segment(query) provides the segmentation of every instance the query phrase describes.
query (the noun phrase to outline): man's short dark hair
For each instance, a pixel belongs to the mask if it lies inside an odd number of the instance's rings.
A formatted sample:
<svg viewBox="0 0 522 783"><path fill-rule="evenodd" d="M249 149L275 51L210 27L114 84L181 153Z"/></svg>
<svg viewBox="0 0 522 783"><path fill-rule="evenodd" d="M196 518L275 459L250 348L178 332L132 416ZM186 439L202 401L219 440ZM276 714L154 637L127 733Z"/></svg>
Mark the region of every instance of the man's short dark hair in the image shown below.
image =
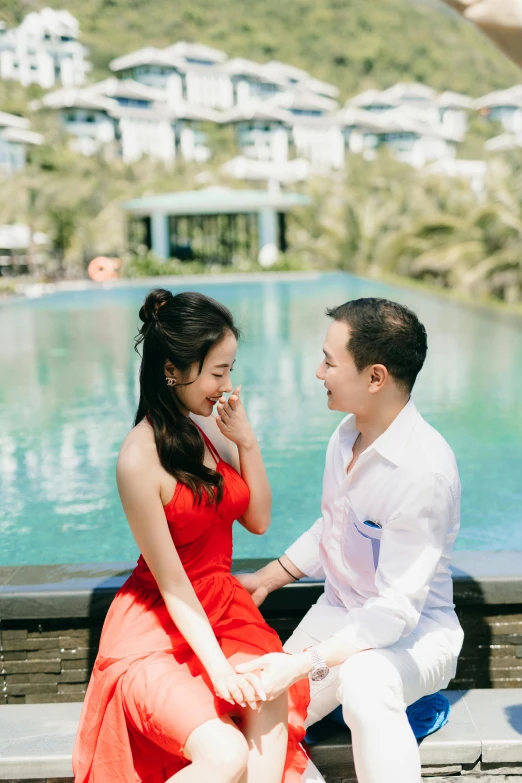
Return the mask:
<svg viewBox="0 0 522 783"><path fill-rule="evenodd" d="M401 304L381 298L360 298L327 310L326 314L335 320L347 322L351 333L347 348L359 372L372 364L383 364L398 385L410 392L424 363L427 351L427 337L425 328L413 312Z"/></svg>

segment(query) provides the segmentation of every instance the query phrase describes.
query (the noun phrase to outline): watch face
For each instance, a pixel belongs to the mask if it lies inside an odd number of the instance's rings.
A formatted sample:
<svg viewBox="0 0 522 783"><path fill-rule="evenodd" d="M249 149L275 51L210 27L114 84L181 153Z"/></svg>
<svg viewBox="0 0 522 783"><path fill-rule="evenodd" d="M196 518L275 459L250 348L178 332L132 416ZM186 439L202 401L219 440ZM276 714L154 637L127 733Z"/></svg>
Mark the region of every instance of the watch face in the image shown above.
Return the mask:
<svg viewBox="0 0 522 783"><path fill-rule="evenodd" d="M310 679L314 681L314 682L321 681L326 678L329 672L329 668L325 666L323 667L319 667L313 670L310 674Z"/></svg>

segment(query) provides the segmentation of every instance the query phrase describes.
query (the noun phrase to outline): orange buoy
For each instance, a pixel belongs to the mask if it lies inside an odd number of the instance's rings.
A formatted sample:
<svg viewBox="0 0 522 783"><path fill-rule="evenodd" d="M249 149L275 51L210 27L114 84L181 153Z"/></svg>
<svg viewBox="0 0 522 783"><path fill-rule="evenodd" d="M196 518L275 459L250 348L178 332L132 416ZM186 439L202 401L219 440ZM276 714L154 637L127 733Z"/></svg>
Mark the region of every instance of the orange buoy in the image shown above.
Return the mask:
<svg viewBox="0 0 522 783"><path fill-rule="evenodd" d="M121 265L121 260L118 258L100 257L95 258L89 263L88 270L89 277L96 282L103 282L109 280L115 280L118 276L118 271Z"/></svg>

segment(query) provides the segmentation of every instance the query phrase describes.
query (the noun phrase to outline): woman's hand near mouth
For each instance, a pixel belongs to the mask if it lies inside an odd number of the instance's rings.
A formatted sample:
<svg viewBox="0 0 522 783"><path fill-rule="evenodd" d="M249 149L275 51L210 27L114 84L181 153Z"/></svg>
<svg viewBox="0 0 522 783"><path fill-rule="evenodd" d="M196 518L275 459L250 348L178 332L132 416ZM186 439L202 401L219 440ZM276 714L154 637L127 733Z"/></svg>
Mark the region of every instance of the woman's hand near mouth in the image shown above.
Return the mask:
<svg viewBox="0 0 522 783"><path fill-rule="evenodd" d="M218 401L217 412L218 414L216 419L219 429L227 438L238 446L248 448L256 442L255 436L249 423L247 415L239 395L241 388L239 385L232 393L228 400L223 397Z"/></svg>
<svg viewBox="0 0 522 783"><path fill-rule="evenodd" d="M272 499L271 492L260 449L240 397L240 385L232 393L228 400L221 398L217 407L217 416L216 420L218 428L225 437L237 445L240 465L240 474L246 482L250 491L250 502L248 508L239 521L249 532L260 535L266 532L270 524Z"/></svg>

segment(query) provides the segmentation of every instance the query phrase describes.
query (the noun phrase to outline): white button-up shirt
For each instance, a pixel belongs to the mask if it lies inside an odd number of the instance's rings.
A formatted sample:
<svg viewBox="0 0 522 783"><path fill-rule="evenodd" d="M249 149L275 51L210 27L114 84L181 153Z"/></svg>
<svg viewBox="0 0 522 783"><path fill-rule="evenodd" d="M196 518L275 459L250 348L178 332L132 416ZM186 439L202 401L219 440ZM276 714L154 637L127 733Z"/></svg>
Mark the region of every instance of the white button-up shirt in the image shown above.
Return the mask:
<svg viewBox="0 0 522 783"><path fill-rule="evenodd" d="M352 449L358 434L354 415L347 416L334 432L327 449L322 498L322 517L286 551L286 555L306 575L325 579L325 593L318 602L347 609L345 626L337 634L358 649L388 647L412 632L421 633L441 630L451 653L457 657L462 643L462 631L454 611L452 581L449 567L451 551L459 528L460 482L454 454L444 438L424 420L411 399L385 432L362 454L348 475L346 470L352 460Z"/></svg>

